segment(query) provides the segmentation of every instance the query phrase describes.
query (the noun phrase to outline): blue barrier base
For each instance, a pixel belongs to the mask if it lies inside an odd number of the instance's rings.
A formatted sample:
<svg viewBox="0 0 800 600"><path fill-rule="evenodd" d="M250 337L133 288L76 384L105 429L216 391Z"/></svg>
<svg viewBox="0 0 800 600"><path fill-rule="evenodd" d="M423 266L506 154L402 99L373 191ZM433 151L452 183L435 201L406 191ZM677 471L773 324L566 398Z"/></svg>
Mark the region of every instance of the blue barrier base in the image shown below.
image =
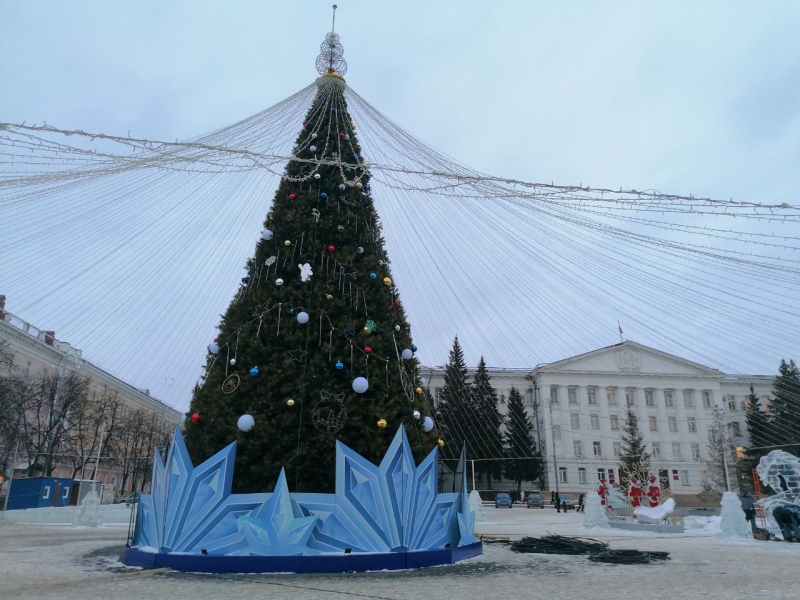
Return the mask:
<svg viewBox="0 0 800 600"><path fill-rule="evenodd" d="M145 569L168 568L183 572L212 573L337 573L411 569L452 564L482 554L482 543L478 542L462 547L410 552L331 554L308 556L228 556L176 554L144 552L136 548L128 548L125 553L124 563L129 566L138 566Z"/></svg>

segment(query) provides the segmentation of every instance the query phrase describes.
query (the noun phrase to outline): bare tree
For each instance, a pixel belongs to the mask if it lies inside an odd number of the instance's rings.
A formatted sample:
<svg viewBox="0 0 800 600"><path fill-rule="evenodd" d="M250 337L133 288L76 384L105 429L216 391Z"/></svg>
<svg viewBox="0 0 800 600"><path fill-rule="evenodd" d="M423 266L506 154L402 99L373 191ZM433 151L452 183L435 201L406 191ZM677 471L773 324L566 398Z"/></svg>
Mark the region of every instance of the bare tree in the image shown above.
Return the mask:
<svg viewBox="0 0 800 600"><path fill-rule="evenodd" d="M99 450L100 457L109 457L114 451L117 444L117 437L121 428L120 420L121 404L117 393L111 394L105 389L98 397L97 392L92 392L91 397L87 396L73 407L72 413L66 438L68 461L73 467L73 479L79 474L84 479L87 464L95 461ZM94 476L99 466L94 464Z"/></svg>
<svg viewBox="0 0 800 600"><path fill-rule="evenodd" d="M28 476L40 475L50 476L57 465L58 457L67 449L71 422L87 397L89 380L73 373L64 376L44 374L39 378L31 382L24 382L23 387L25 417L22 421L22 444L29 459Z"/></svg>
<svg viewBox="0 0 800 600"><path fill-rule="evenodd" d="M21 441L21 424L25 414L24 404L20 378L13 362L13 356L6 341L0 339L0 474L5 474L9 472L9 466L16 448Z"/></svg>
<svg viewBox="0 0 800 600"><path fill-rule="evenodd" d="M708 432L709 438L708 482L713 490L720 493L728 490L737 491L737 478L731 475L735 461L735 451L728 434L725 414L722 408L716 406Z"/></svg>

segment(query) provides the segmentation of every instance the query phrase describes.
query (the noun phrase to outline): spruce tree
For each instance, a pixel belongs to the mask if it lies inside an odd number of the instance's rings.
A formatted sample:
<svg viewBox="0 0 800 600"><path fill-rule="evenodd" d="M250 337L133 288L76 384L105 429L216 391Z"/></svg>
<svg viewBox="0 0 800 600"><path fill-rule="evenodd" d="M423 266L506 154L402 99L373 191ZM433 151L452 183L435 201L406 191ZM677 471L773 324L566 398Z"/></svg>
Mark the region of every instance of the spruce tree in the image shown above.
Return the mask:
<svg viewBox="0 0 800 600"><path fill-rule="evenodd" d="M476 455L470 458L476 459L475 468L477 475L482 478L486 475L488 488L492 490L492 478L499 480L502 476L502 460L503 436L500 429L503 419L498 407L498 396L496 391L492 386L485 360L481 357L476 371L473 377L471 390L472 404L475 414L475 434L481 438L482 442L476 450Z"/></svg>
<svg viewBox="0 0 800 600"><path fill-rule="evenodd" d="M796 455L800 452L800 371L793 360L780 360L779 373L776 377L773 384L772 415L771 434L777 440L774 444L782 446L783 450Z"/></svg>
<svg viewBox="0 0 800 600"><path fill-rule="evenodd" d="M746 463L748 469L754 468L758 463L761 457L769 452L768 446L772 445L775 441L770 441L769 420L769 416L760 405L758 396L755 393L754 388L751 384L750 389L750 393L747 397L746 423L749 441L746 453L747 458Z"/></svg>
<svg viewBox="0 0 800 600"><path fill-rule="evenodd" d="M504 470L506 478L516 482L519 491L523 481L535 481L541 476L543 467L540 453L533 436L533 427L525 410L523 398L519 391L512 387L509 394L508 403L508 414L506 420L506 435L507 457Z"/></svg>
<svg viewBox="0 0 800 600"><path fill-rule="evenodd" d="M436 401L436 409L440 419L440 425L447 437L447 443L443 451L443 458L453 461L459 458L462 447L466 445L469 459L476 455L471 433L473 426L474 415L470 408L471 400L468 373L463 351L456 335L445 370L443 386Z"/></svg>
<svg viewBox="0 0 800 600"><path fill-rule="evenodd" d="M251 492L271 489L283 467L293 492L333 492L335 479L335 443L338 439L370 461L379 463L399 426L404 425L418 461L436 445L436 431L426 435L413 413L431 414L418 385L417 359L402 359L402 351L413 347L408 323L391 272L370 187L370 180L344 96L344 81L332 72L318 80L318 92L303 122L295 146L264 223L264 231L248 264L248 274L220 322L218 341L213 345L202 381L195 390L185 428L186 442L194 463L204 460L234 440L238 442L233 491ZM236 427L239 416L252 414L256 425L246 433ZM369 387L365 393L355 393L353 383L357 377L367 378Z"/></svg>
<svg viewBox="0 0 800 600"><path fill-rule="evenodd" d="M640 484L646 482L649 475L650 457L646 450L646 444L644 440L644 436L639 427L638 416L634 407L627 405L621 432L621 454L619 458L620 472L620 483L623 488L627 488L628 484L632 478L636 478Z"/></svg>

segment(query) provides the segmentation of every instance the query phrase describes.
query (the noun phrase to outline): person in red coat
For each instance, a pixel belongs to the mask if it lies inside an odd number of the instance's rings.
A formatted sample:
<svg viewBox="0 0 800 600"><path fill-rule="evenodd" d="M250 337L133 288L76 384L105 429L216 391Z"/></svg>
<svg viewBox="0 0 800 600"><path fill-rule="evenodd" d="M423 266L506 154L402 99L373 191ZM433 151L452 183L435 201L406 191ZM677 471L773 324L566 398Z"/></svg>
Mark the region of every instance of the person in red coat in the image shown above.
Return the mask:
<svg viewBox="0 0 800 600"><path fill-rule="evenodd" d="M649 479L647 491L647 495L649 502L649 507L655 507L659 506L659 501L661 493L660 486L655 475L651 475Z"/></svg>
<svg viewBox="0 0 800 600"><path fill-rule="evenodd" d="M632 477L629 487L629 496L632 508L640 507L644 493L637 479Z"/></svg>

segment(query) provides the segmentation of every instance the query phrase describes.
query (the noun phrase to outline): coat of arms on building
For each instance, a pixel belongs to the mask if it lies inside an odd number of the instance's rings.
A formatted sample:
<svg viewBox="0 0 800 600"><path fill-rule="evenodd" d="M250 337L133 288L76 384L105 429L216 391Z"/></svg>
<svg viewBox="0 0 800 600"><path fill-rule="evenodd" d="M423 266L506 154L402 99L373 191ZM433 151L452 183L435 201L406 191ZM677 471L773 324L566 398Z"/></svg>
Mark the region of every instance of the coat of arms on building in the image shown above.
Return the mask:
<svg viewBox="0 0 800 600"><path fill-rule="evenodd" d="M641 368L641 355L634 349L626 347L616 351L618 368L622 371L632 372L638 372Z"/></svg>

